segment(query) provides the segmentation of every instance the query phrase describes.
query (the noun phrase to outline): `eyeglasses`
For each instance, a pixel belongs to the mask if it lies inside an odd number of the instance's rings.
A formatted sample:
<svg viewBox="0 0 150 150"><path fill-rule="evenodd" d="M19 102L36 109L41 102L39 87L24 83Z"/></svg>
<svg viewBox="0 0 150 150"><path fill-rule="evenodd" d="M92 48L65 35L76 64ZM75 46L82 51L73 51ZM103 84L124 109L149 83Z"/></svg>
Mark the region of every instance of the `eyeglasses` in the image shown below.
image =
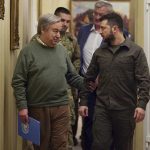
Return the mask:
<svg viewBox="0 0 150 150"><path fill-rule="evenodd" d="M95 12L92 14L97 17L101 17L105 14Z"/></svg>
<svg viewBox="0 0 150 150"><path fill-rule="evenodd" d="M108 14L108 12L103 12L99 13L95 11L93 12L93 16L101 18L99 17L103 17L101 16Z"/></svg>

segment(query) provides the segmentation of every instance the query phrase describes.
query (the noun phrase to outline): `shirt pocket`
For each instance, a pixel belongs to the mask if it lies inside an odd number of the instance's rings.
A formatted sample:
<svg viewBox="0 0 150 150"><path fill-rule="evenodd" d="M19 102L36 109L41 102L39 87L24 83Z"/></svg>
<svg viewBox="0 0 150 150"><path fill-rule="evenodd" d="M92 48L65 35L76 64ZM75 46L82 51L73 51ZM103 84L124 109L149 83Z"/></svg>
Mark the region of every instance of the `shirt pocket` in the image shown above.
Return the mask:
<svg viewBox="0 0 150 150"><path fill-rule="evenodd" d="M111 57L103 56L99 56L97 61L99 66L100 71L102 72L107 70L111 67L110 66L112 59Z"/></svg>
<svg viewBox="0 0 150 150"><path fill-rule="evenodd" d="M134 71L134 61L132 57L130 56L120 56L122 57L118 57L116 60L116 66L117 66L119 70L126 71L130 71L128 72Z"/></svg>

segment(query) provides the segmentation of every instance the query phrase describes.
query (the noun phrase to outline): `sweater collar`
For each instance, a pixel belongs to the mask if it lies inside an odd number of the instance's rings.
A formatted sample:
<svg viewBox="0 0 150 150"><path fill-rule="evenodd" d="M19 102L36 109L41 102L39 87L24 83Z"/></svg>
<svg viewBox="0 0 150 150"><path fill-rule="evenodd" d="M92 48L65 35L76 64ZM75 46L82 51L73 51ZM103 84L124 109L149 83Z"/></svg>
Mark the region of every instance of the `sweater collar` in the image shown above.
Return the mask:
<svg viewBox="0 0 150 150"><path fill-rule="evenodd" d="M48 47L39 37L38 35L36 38L38 42L39 43L46 47Z"/></svg>

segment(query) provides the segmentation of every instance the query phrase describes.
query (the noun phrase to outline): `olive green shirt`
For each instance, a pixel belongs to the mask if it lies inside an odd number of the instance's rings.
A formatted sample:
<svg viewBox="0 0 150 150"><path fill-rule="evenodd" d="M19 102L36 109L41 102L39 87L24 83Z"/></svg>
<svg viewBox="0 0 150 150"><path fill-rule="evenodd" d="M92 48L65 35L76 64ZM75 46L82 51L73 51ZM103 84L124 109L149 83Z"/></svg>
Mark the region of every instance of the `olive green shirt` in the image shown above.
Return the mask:
<svg viewBox="0 0 150 150"><path fill-rule="evenodd" d="M101 47L96 50L94 54L90 65L86 74L86 76L85 81L94 80L96 79L97 75L99 75L98 87L97 88L97 98L96 105L105 107L108 109L114 110L131 109L138 107L145 109L150 97L149 95L150 89L150 79L149 70L146 58L143 49L128 39L126 39L119 47L118 45L118 49L114 51L111 47L111 46L104 42L102 43ZM87 105L87 102L86 97L88 92L83 91L85 92L81 93L81 101L80 105Z"/></svg>

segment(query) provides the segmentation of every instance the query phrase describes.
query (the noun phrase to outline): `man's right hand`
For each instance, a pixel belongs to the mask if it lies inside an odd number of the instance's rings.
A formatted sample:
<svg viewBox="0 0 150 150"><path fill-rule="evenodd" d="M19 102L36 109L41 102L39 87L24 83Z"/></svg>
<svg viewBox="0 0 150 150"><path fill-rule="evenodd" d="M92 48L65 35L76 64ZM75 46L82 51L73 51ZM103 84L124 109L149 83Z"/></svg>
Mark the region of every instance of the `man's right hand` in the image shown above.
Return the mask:
<svg viewBox="0 0 150 150"><path fill-rule="evenodd" d="M98 85L98 80L99 76L98 75L95 81L90 81L87 83L88 87L88 88L91 92L95 91Z"/></svg>
<svg viewBox="0 0 150 150"><path fill-rule="evenodd" d="M19 111L19 116L21 120L22 123L27 124L28 122L28 109L23 109Z"/></svg>
<svg viewBox="0 0 150 150"><path fill-rule="evenodd" d="M79 114L83 117L89 116L88 115L88 107L86 106L80 106L79 109Z"/></svg>
<svg viewBox="0 0 150 150"><path fill-rule="evenodd" d="M88 85L88 90L89 88L90 92L93 92L97 87L97 86L96 82L90 81L86 84Z"/></svg>

